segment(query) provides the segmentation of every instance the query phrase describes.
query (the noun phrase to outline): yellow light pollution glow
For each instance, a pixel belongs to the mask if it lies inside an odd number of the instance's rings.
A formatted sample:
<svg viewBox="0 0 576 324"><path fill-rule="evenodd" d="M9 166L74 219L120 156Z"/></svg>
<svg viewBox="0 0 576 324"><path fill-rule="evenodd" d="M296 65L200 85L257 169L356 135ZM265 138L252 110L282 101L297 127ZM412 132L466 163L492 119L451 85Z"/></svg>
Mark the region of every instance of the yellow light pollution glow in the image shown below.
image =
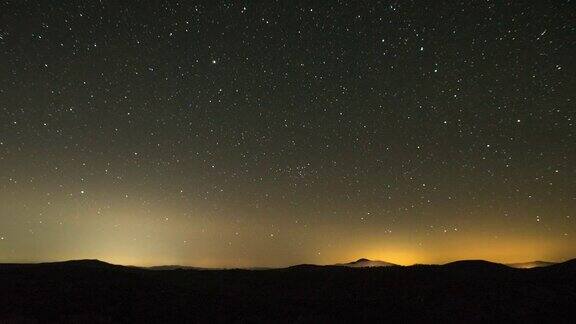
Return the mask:
<svg viewBox="0 0 576 324"><path fill-rule="evenodd" d="M365 220L352 227L348 223L324 222L309 223L289 217L249 217L211 216L209 210L178 208L170 208L165 204L143 204L129 198L107 199L109 209L100 208L102 202L96 197L89 203L68 204L64 201L51 201L55 213L43 212L31 207L27 211L39 215L24 228L17 228L15 218L0 218L2 230L16 235L3 235L0 252L3 262L26 262L95 258L114 263L144 266L167 264L176 264L203 267L246 267L267 266L276 267L304 263L329 264L347 262L360 258L386 261L402 265L421 263L444 263L461 259L483 259L504 263L523 262L527 260L546 260L561 261L576 253L575 245L569 244L570 236L549 237L546 232L534 230L519 232L499 228L497 223L487 226L483 220L478 224L463 224L459 227L440 227L418 232L400 222L390 227L366 226ZM19 215L11 204L0 206L2 214ZM20 196L20 200L35 200L40 198Z"/></svg>

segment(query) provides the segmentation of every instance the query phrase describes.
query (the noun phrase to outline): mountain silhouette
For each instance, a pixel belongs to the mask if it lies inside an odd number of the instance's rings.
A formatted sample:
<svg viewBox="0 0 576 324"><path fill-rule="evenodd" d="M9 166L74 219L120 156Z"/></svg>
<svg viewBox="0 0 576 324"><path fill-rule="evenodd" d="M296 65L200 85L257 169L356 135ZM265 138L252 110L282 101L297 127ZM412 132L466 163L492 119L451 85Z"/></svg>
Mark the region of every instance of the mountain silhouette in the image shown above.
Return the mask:
<svg viewBox="0 0 576 324"><path fill-rule="evenodd" d="M163 323L172 322L442 322L576 322L576 258L562 263L529 269L517 269L501 264L478 260L464 260L441 265L385 266L354 267L337 265L328 266L304 265L278 269L258 270L217 270L179 269L171 271L155 271L144 268L119 266L96 260L86 260L33 264L0 264L0 322L86 322L90 323L131 322ZM378 261L361 259L350 263L360 265Z"/></svg>
<svg viewBox="0 0 576 324"><path fill-rule="evenodd" d="M464 269L464 270L468 269L472 270L477 269L504 269L509 267L502 264L483 260L460 260L444 264L444 268Z"/></svg>
<svg viewBox="0 0 576 324"><path fill-rule="evenodd" d="M335 265L340 266L342 266L358 268L367 267L382 267L393 266L397 266L399 265L383 261L375 260L371 260L364 258L362 258L355 261L347 263L340 263Z"/></svg>
<svg viewBox="0 0 576 324"><path fill-rule="evenodd" d="M207 268L195 267L191 266L171 265L164 265L160 266L156 266L146 267L142 269L155 270L202 270Z"/></svg>

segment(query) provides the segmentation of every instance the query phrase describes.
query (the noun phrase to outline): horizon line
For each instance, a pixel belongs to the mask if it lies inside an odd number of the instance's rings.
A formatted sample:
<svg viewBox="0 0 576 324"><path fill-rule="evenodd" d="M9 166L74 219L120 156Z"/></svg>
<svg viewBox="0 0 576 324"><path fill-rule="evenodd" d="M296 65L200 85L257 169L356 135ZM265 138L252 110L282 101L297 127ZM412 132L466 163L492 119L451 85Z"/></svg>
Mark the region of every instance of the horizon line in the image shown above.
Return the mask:
<svg viewBox="0 0 576 324"><path fill-rule="evenodd" d="M256 269L260 268L269 269L280 269L303 265L322 266L343 266L363 260L374 262L381 262L388 263L392 266L401 266L406 267L418 265L445 265L460 261L483 261L496 264L509 265L516 265L541 262L542 263L552 263L557 264L576 259L576 258L568 258L562 261L553 261L540 259L516 262L498 262L487 259L477 259L473 258L459 259L455 259L447 262L437 263L423 263L401 264L378 259L360 258L354 260L334 263L327 263L323 264L319 263L297 263L281 266L260 266L256 265L252 266L219 266L211 267L172 263L167 263L151 265L142 265L123 263L119 263L108 261L104 259L94 258L62 259L39 261L22 260L6 261L0 260L0 264L35 264L60 263L78 261L97 261L119 266L143 268L166 267L184 267L189 268L222 270L231 269Z"/></svg>

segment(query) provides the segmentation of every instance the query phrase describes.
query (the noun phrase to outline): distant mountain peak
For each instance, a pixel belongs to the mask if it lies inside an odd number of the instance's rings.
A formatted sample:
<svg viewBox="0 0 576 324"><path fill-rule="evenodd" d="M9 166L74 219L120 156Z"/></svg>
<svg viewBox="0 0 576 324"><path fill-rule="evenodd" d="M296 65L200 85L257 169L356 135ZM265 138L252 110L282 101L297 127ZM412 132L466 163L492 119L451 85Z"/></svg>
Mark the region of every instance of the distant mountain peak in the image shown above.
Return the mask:
<svg viewBox="0 0 576 324"><path fill-rule="evenodd" d="M361 258L353 262L336 264L337 266L356 267L381 267L394 266L398 266L395 264L378 260L372 260L365 258Z"/></svg>
<svg viewBox="0 0 576 324"><path fill-rule="evenodd" d="M350 263L356 263L367 262L372 261L366 258L361 258L357 260Z"/></svg>

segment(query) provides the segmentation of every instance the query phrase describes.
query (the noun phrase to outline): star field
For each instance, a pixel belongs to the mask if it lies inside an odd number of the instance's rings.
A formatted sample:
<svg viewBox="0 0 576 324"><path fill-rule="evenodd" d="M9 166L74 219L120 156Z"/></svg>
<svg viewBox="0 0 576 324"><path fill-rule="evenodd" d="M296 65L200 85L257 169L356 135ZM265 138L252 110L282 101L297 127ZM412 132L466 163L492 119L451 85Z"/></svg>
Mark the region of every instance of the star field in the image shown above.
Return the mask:
<svg viewBox="0 0 576 324"><path fill-rule="evenodd" d="M401 1L212 1L208 2L134 1L129 4L109 1L77 2L1 1L0 10L0 261L38 261L84 258L97 258L128 265L177 264L204 266L277 266L298 263L335 263L364 256L404 264L450 261L465 258L482 258L504 263L542 259L558 261L576 256L576 97L574 3L570 1L480 1L472 3Z"/></svg>

